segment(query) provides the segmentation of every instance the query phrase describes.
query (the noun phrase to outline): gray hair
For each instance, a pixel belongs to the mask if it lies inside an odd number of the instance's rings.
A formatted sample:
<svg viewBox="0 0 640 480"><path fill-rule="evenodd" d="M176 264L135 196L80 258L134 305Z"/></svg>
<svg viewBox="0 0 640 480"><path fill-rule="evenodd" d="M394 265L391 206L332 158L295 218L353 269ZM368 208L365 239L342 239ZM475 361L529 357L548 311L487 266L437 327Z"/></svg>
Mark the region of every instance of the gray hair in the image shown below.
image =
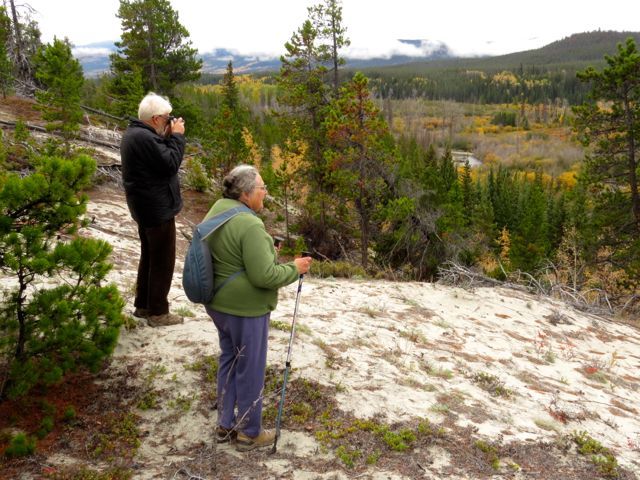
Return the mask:
<svg viewBox="0 0 640 480"><path fill-rule="evenodd" d="M258 172L254 166L248 165L239 165L230 171L225 177L223 181L223 197L237 200L243 192L248 194L252 192L256 186L256 179Z"/></svg>
<svg viewBox="0 0 640 480"><path fill-rule="evenodd" d="M172 107L170 103L166 98L156 94L153 92L149 92L140 102L138 110L138 118L143 121L149 121L154 115L167 115L172 111Z"/></svg>

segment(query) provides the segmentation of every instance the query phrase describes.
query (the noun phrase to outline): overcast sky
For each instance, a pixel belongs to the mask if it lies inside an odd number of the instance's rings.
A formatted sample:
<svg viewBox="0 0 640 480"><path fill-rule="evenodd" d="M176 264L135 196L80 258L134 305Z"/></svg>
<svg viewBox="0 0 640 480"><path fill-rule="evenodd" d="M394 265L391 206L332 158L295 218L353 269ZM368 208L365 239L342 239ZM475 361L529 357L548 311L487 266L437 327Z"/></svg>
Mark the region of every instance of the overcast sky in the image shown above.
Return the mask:
<svg viewBox="0 0 640 480"><path fill-rule="evenodd" d="M534 0L526 2L505 0L343 0L343 21L352 44L346 55L354 57L380 56L395 53L416 54L420 52L398 43L396 39L421 39L434 43L443 42L459 55L491 54L496 55L537 48L575 33L595 30L640 31L640 0ZM318 4L321 0L172 0L171 5L179 14L179 20L189 31L194 45L202 54L217 48L225 48L242 53L279 55L284 53L284 44L306 19L308 6ZM54 36L66 37L76 46L118 39L121 31L117 12L120 0L25 0L35 9L34 18L39 24L44 42L50 42Z"/></svg>

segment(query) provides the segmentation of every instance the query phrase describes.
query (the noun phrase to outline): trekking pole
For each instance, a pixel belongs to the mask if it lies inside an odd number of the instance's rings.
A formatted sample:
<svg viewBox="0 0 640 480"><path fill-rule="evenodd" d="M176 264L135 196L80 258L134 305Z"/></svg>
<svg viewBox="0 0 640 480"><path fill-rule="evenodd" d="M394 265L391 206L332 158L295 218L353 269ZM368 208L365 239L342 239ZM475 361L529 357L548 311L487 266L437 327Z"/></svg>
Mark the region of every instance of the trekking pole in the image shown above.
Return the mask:
<svg viewBox="0 0 640 480"><path fill-rule="evenodd" d="M301 289L304 275L300 273L293 316L290 336L284 374L283 384L276 421L276 427L274 443L270 454L276 453L277 448L277 444L280 434L280 427L282 416L288 375L291 364L290 359L295 330L296 320L298 308Z"/></svg>

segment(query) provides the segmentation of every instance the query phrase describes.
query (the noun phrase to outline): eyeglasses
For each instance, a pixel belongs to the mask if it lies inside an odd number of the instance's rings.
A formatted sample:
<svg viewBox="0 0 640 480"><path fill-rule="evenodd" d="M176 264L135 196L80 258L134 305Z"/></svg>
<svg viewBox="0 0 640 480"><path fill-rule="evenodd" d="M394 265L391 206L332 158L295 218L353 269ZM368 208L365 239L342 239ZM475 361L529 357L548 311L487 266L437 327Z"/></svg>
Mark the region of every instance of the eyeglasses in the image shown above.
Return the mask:
<svg viewBox="0 0 640 480"><path fill-rule="evenodd" d="M155 115L156 117L160 117L166 120L168 124L169 121L170 122L175 119L175 117L171 115Z"/></svg>
<svg viewBox="0 0 640 480"><path fill-rule="evenodd" d="M267 185L265 184L260 186L261 185L256 186L256 188L258 188L262 190L267 191Z"/></svg>

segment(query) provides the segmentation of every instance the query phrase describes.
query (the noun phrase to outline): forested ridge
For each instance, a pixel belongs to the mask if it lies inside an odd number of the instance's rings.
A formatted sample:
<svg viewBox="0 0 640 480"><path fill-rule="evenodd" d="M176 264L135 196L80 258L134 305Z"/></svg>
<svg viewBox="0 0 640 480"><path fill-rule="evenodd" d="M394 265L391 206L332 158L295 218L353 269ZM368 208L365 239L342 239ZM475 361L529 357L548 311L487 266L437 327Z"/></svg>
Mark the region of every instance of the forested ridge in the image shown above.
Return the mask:
<svg viewBox="0 0 640 480"><path fill-rule="evenodd" d="M590 66L604 67L605 63L604 56L614 54L617 43L624 43L628 37L640 41L640 32L595 31L575 34L538 49L499 56L484 58L438 60L421 63L417 62L401 66L363 69L364 73L373 79L374 91L381 97L447 99L462 102L485 103L506 103L524 100L530 103L542 103L562 99L573 105L583 102L589 91L589 85L579 81L576 73ZM508 74L513 78L509 83L496 81L497 76Z"/></svg>
<svg viewBox="0 0 640 480"><path fill-rule="evenodd" d="M640 314L640 163L640 55L636 43L639 34L603 32L575 35L537 51L487 59L435 63L374 71L351 72L340 53L350 41L339 0L323 0L308 10L308 17L283 46L280 72L266 77L235 74L232 62L217 85L200 82L201 62L185 27L167 0L122 0L116 15L122 22L122 37L111 59L111 72L97 79L86 79L67 39L43 44L28 10L9 2L8 9L0 8L0 85L5 98L23 97L34 99L49 132L57 134L44 143L33 139L23 120L3 132L0 153L0 270L11 282L3 292L0 314L0 399L20 397L41 386L55 384L69 372L82 368L97 369L114 349L123 317L122 286L105 284L111 248L106 242L82 238L76 234L85 224L86 193L96 180L93 154L74 145L83 121L122 130L146 91L154 91L170 98L176 115L186 119L188 147L183 166L183 188L198 191L210 202L220 195L220 180L238 163L256 164L270 190L267 208L285 224L283 254L313 253L318 274L434 282L442 277L512 284L563 299L582 309L616 316L636 324ZM33 441L24 435L7 441L17 456L33 452ZM458 159L459 149L478 158L478 167ZM618 45L601 50L608 41Z"/></svg>
<svg viewBox="0 0 640 480"><path fill-rule="evenodd" d="M561 99L573 104L584 102L590 86L577 80L576 73L590 66L603 67L606 63L604 57L615 52L617 43L625 42L628 37L640 41L640 32L595 31L575 34L537 49L490 57L458 57L425 61L414 61L405 64L389 66L364 66L360 70L372 80L372 95L381 98L405 99L410 98L446 99L461 102L486 103L501 103L525 100L531 103L552 102ZM199 82L205 84L216 84L223 76L209 73L201 76ZM276 72L253 74L267 83L274 82ZM508 84L494 81L497 76L508 72L514 79ZM346 61L341 75L344 79L356 72Z"/></svg>

